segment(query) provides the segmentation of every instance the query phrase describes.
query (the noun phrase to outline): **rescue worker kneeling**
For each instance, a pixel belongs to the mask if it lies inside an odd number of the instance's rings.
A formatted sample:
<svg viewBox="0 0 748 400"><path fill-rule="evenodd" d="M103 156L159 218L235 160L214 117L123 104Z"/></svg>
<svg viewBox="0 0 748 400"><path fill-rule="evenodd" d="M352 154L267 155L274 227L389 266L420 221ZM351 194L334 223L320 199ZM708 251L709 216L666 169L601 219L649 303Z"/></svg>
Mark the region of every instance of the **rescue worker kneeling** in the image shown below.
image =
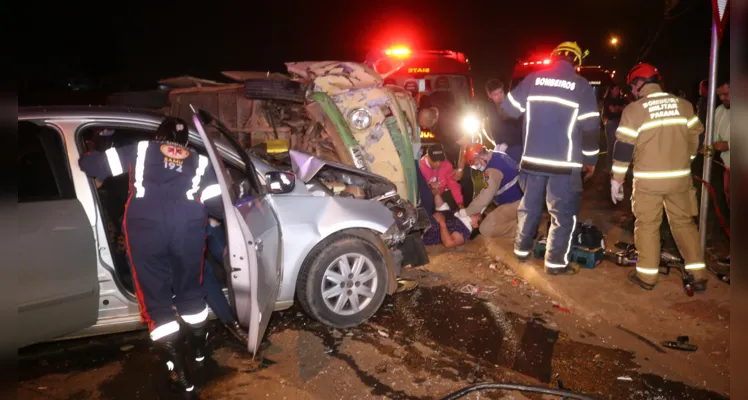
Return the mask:
<svg viewBox="0 0 748 400"><path fill-rule="evenodd" d="M189 397L196 397L194 382L188 375L180 326L172 306L189 328L189 340L193 358L201 368L206 355L208 309L201 284L208 207L214 217L223 218L220 190L215 172L208 158L188 148L188 125L180 119L167 117L158 128L155 139L84 155L79 161L80 169L99 180L129 172L130 190L124 218L124 228L141 317L147 323L155 348L160 354L169 372L171 383Z"/></svg>
<svg viewBox="0 0 748 400"><path fill-rule="evenodd" d="M635 243L639 253L636 270L630 274L630 279L645 289L652 290L657 283L661 250L659 229L662 221L662 213L665 208L673 236L686 264L685 268L692 276L692 289L702 292L706 289L707 275L698 232L692 217L698 214L695 189L692 182L690 166L691 156L696 154L699 144L699 135L703 127L698 117L694 115L692 104L686 100L664 92L659 84L661 77L656 68L646 63L640 63L631 69L627 76L627 81L636 100L624 109L616 135L611 184L611 194L614 204L623 199L623 184L630 162L634 161L632 206L635 217Z"/></svg>
<svg viewBox="0 0 748 400"><path fill-rule="evenodd" d="M593 174L599 152L600 120L595 94L589 82L576 73L574 64L580 65L583 57L581 50L576 43L564 42L551 52L553 63L549 68L529 74L519 85L510 92L501 107L509 116L516 118L524 114L524 147L520 165L519 183L524 194L518 210L518 225L514 248L514 252L520 261L527 260L532 249L545 202L551 216L552 223L548 236L548 245L545 257L545 272L549 274L575 274L579 267L570 263L570 255L572 236L576 226L582 188L581 172L585 171L585 180Z"/></svg>
<svg viewBox="0 0 748 400"><path fill-rule="evenodd" d="M475 143L468 146L465 155L466 161L473 169L483 172L487 185L476 197L467 208L459 211L456 215L461 219L470 218L471 222L476 222L487 206L493 201L498 207L487 215L479 225L480 234L487 237L514 237L517 224L517 212L522 194L518 182L518 165L510 156L505 153L497 151L490 152L480 144Z"/></svg>

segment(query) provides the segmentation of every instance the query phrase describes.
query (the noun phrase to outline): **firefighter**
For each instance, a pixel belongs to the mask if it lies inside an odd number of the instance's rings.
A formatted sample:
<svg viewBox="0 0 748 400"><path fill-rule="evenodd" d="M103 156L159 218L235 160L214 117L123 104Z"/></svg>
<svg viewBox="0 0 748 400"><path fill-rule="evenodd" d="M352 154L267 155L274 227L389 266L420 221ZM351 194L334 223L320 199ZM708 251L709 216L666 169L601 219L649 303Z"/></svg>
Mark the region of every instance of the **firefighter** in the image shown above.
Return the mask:
<svg viewBox="0 0 748 400"><path fill-rule="evenodd" d="M188 142L188 125L180 119L167 117L158 128L155 139L83 155L79 161L80 169L98 180L129 173L130 191L124 218L124 229L137 297L143 321L147 323L155 350L159 353L168 369L171 383L189 398L196 397L195 386L187 371L183 340L173 306L187 327L192 355L200 368L206 356L207 323L208 309L201 284L208 206L215 217L222 217L221 190L209 159L186 147Z"/></svg>
<svg viewBox="0 0 748 400"><path fill-rule="evenodd" d="M638 99L624 109L616 135L617 140L614 149L614 163L612 169L611 194L614 204L623 199L623 183L630 163L634 160L632 206L635 217L635 243L639 252L636 270L630 274L630 280L647 290L652 290L657 283L660 258L660 235L659 230L662 220L663 206L667 211L667 218L677 245L686 263L685 268L689 273L694 291L703 292L706 288L707 276L698 232L692 217L698 214L698 206L691 176L690 159L697 152L699 145L699 136L704 126L694 114L692 104L686 100L664 92L660 85L661 78L657 69L650 64L640 63L631 69L627 76L627 84L631 86L632 95Z"/></svg>
<svg viewBox="0 0 748 400"><path fill-rule="evenodd" d="M570 263L571 240L576 225L582 187L582 172L586 181L593 173L599 152L600 120L595 94L588 81L576 73L575 66L581 65L583 54L576 42L563 42L551 52L552 64L546 69L529 74L519 85L510 92L501 107L510 117L517 118L524 115L524 146L521 159L519 184L524 194L518 209L518 228L515 238L514 253L521 262L528 259L543 211L544 203L548 208L552 222L548 235L548 242L545 257L545 272L553 275L578 273L578 266Z"/></svg>
<svg viewBox="0 0 748 400"><path fill-rule="evenodd" d="M467 208L459 211L456 215L465 221L467 216L472 222L476 222L487 206L493 201L497 207L487 215L479 225L479 232L486 237L499 237L514 236L517 224L517 212L522 194L518 184L518 164L508 154L498 151L489 151L481 144L475 143L468 146L465 153L466 162L473 169L483 172L487 187L483 189Z"/></svg>

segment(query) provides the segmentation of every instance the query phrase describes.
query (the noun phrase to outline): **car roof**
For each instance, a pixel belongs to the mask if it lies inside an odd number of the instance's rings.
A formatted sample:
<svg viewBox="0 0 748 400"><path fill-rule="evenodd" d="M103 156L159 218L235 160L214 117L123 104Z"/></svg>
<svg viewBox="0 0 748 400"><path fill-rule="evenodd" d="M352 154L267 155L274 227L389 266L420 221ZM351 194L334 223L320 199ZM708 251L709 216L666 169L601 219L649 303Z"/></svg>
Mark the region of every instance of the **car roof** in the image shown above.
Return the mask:
<svg viewBox="0 0 748 400"><path fill-rule="evenodd" d="M36 106L32 107L18 107L18 120L37 119L82 119L86 118L99 119L114 119L148 121L158 125L165 118L164 114L149 110L123 107L103 106ZM233 148L226 143L225 139L217 142L218 151L228 158L229 162L237 166L242 166L243 162ZM278 169L277 167L270 165L254 155L248 154L258 172L263 173ZM194 144L205 147L197 131L190 127L190 141Z"/></svg>
<svg viewBox="0 0 748 400"><path fill-rule="evenodd" d="M39 119L43 118L47 119L68 118L72 119L89 118L142 120L151 121L157 124L163 120L166 115L150 110L124 107L102 106L36 106L32 107L18 107L18 120L31 119Z"/></svg>

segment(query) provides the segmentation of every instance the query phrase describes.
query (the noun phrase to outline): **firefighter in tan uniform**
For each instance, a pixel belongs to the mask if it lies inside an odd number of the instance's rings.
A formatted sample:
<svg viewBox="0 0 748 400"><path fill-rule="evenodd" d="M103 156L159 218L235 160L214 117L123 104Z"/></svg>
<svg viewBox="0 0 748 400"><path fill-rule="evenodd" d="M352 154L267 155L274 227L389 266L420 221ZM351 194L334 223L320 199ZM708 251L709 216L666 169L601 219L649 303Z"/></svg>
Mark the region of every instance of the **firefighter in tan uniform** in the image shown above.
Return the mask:
<svg viewBox="0 0 748 400"><path fill-rule="evenodd" d="M694 291L703 292L706 288L707 276L698 231L692 217L698 214L698 208L690 170L690 159L697 151L699 134L703 129L701 122L694 114L692 104L686 100L664 92L660 85L661 76L653 65L641 63L633 67L627 76L627 83L631 86L632 94L637 100L625 108L616 134L617 140L614 147L611 187L612 199L614 203L623 199L623 184L629 164L634 159L632 207L636 218L634 236L639 255L636 271L631 271L630 280L647 290L652 290L657 283L661 250L659 229L662 221L663 207L666 211L670 226L677 245L686 263L685 268L690 274Z"/></svg>

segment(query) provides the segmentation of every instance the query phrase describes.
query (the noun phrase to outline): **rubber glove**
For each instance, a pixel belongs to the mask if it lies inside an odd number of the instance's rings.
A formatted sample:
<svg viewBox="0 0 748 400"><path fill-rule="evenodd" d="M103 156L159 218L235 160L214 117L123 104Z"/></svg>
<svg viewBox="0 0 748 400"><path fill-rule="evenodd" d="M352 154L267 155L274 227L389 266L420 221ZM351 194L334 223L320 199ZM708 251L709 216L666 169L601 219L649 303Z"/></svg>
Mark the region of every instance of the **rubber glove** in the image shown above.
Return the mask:
<svg viewBox="0 0 748 400"><path fill-rule="evenodd" d="M616 181L615 179L611 179L611 198L613 203L617 205L617 202L622 201L624 196L623 183L621 182Z"/></svg>

